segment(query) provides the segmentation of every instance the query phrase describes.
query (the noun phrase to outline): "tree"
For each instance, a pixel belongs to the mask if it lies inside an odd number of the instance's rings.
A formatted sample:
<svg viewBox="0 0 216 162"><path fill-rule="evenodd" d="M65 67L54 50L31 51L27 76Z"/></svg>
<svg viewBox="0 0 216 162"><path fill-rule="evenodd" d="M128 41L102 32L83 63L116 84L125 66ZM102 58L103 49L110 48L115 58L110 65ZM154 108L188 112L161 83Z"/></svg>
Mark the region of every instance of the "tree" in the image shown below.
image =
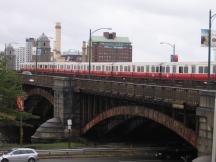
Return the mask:
<svg viewBox="0 0 216 162"><path fill-rule="evenodd" d="M8 69L6 69L4 57L1 54L0 59L0 90L1 102L0 104L1 108L7 108L11 109L15 108L15 102L16 96L21 95L23 94L22 89L21 79L20 79L18 75L16 75L16 72Z"/></svg>
<svg viewBox="0 0 216 162"><path fill-rule="evenodd" d="M16 72L12 70L6 68L6 64L5 62L4 55L0 55L0 125L8 125L13 124L18 125L19 118L19 114L16 110L16 97L22 95L24 95L24 92L22 90L22 85L20 76L16 74ZM23 113L23 120L31 118L39 118L29 113ZM24 125L29 125L26 123L24 123Z"/></svg>

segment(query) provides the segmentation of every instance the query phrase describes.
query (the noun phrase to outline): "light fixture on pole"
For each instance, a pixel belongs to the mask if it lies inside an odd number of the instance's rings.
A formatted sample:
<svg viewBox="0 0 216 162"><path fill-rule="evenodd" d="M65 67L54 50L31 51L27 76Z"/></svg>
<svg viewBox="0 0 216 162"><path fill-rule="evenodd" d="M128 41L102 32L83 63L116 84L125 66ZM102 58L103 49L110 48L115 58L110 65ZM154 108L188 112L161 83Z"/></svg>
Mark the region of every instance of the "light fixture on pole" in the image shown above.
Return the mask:
<svg viewBox="0 0 216 162"><path fill-rule="evenodd" d="M207 85L208 83L208 88L210 88L211 77L210 74L211 70L210 72L211 62L211 30L212 22L214 19L212 18L215 18L216 14L216 13L212 15L212 13L210 9L209 12L209 23L208 38L208 78ZM214 122L213 126L214 124L213 133L213 137L212 152L212 162L215 162L216 158L216 136L215 138L216 132L216 96L215 94L215 99L214 114Z"/></svg>
<svg viewBox="0 0 216 162"><path fill-rule="evenodd" d="M209 12L209 23L208 38L208 80L207 83L209 88L210 86L211 78L210 74L211 70L210 71L211 63L211 31L212 21L215 19L213 19L216 15L216 13L212 15L212 13L210 9Z"/></svg>
<svg viewBox="0 0 216 162"><path fill-rule="evenodd" d="M178 58L175 52L175 44L173 44L166 42L161 42L159 43L163 45L164 44L169 46L172 47L173 53L171 56L171 62L178 62Z"/></svg>
<svg viewBox="0 0 216 162"><path fill-rule="evenodd" d="M72 119L68 119L67 121L69 134L68 135L68 148L71 148L71 137L72 123Z"/></svg>
<svg viewBox="0 0 216 162"><path fill-rule="evenodd" d="M89 55L88 59L89 63L89 76L91 72L91 60L92 62L91 58L92 54L91 53L92 49L91 51L92 46L91 48L92 40L92 34L100 30L112 30L112 28L99 28L97 29L93 31L92 32L90 28L89 37L89 50L88 51Z"/></svg>

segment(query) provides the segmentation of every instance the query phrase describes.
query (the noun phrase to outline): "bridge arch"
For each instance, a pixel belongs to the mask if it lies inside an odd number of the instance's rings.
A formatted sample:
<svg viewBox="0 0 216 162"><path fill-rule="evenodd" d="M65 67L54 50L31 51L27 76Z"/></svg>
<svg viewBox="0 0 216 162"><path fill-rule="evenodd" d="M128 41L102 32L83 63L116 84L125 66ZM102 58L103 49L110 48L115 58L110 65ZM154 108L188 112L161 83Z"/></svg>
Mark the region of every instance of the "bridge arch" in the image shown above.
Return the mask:
<svg viewBox="0 0 216 162"><path fill-rule="evenodd" d="M31 89L31 90L27 92L27 98L31 96L38 95L36 96L41 96L45 98L47 100L53 105L54 105L54 96L50 93L43 89L39 88L33 88L35 89Z"/></svg>
<svg viewBox="0 0 216 162"><path fill-rule="evenodd" d="M107 110L102 113L101 113L94 118L89 122L82 128L81 133L84 134L92 128L98 124L102 121L109 118L116 116L123 115L128 115L144 117L151 120L156 122L166 127L174 132L184 139L194 147L197 148L197 136L195 132L191 129L187 128L187 126L180 122L163 113L160 112L146 107L140 106L118 106L120 107L115 107L111 109Z"/></svg>

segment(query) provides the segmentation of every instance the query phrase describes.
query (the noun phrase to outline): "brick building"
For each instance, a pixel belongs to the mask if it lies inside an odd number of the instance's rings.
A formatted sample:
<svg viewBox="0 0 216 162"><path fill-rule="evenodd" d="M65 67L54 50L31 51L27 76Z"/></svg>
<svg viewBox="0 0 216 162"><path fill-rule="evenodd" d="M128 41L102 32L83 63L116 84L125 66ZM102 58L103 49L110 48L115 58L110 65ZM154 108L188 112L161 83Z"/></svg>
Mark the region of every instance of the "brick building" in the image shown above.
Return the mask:
<svg viewBox="0 0 216 162"><path fill-rule="evenodd" d="M132 47L131 42L130 42L128 37L118 37L115 32L111 33L107 32L105 32L104 31L103 36L92 36L92 54L91 58L92 62L132 62Z"/></svg>

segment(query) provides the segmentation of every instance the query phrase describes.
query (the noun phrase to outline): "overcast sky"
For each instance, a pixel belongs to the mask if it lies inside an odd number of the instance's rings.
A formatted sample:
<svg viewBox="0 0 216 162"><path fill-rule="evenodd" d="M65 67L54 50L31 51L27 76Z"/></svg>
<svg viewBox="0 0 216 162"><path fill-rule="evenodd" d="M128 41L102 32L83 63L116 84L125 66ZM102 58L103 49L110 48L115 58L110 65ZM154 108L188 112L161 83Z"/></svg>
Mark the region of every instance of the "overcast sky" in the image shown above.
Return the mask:
<svg viewBox="0 0 216 162"><path fill-rule="evenodd" d="M167 45L161 45L160 42L168 42L176 45L176 53L179 55L180 61L207 61L207 49L200 46L200 33L201 28L208 28L208 18L209 8L216 14L216 0L0 0L0 18L1 22L0 29L0 49L4 50L4 43L17 42L24 44L27 37L33 37L38 38L43 32L48 36L54 38L54 26L57 21L61 22L62 26L62 50L75 49L81 50L82 41L88 40L90 27L93 30L102 27L111 27L113 32L117 32L117 36L127 36L132 43L133 49L133 62L139 62L162 61L169 61L172 48ZM212 28L216 29L216 19ZM98 32L93 35L101 35L103 32Z"/></svg>

